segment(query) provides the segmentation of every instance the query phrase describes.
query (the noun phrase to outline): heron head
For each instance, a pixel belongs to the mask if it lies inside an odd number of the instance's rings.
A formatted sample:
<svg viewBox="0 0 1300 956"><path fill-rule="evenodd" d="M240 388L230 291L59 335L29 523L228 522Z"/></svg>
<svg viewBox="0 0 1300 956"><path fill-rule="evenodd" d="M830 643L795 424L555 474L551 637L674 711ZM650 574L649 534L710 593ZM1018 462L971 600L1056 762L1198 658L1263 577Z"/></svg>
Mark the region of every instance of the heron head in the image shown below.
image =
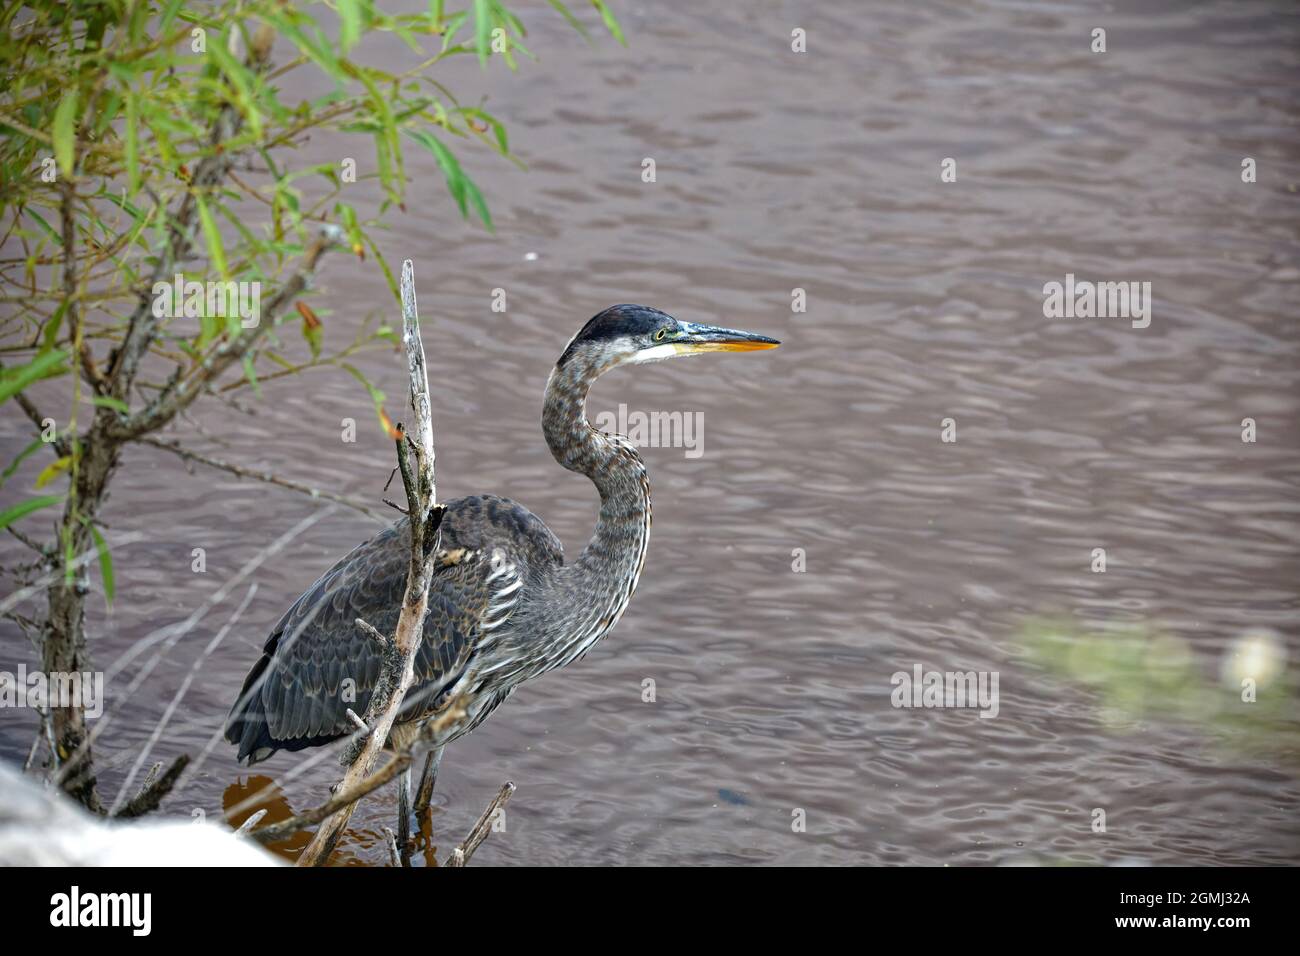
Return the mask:
<svg viewBox="0 0 1300 956"><path fill-rule="evenodd" d="M584 358L602 371L624 364L640 363L714 351L750 351L777 348L779 340L745 331L681 321L659 310L639 305L622 304L613 306L594 316L571 341L557 364L562 367L578 357Z"/></svg>

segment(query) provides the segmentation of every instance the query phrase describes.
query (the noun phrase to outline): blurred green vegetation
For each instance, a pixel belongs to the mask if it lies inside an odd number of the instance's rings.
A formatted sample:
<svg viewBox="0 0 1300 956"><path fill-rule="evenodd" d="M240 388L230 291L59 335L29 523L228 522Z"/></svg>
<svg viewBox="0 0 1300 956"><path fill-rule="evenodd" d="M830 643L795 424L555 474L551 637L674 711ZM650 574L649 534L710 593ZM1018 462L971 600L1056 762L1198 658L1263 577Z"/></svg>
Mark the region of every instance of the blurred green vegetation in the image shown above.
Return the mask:
<svg viewBox="0 0 1300 956"><path fill-rule="evenodd" d="M1080 685L1098 697L1098 718L1111 733L1136 734L1149 722L1175 723L1191 728L1234 753L1277 756L1294 765L1300 764L1300 725L1293 702L1295 695L1287 669L1285 647L1279 636L1268 630L1247 631L1236 637L1220 656L1217 675L1207 676L1205 657L1197 655L1185 640L1148 626L1121 626L1087 630L1074 620L1041 618L1027 621L1019 636L1033 661L1055 677Z"/></svg>

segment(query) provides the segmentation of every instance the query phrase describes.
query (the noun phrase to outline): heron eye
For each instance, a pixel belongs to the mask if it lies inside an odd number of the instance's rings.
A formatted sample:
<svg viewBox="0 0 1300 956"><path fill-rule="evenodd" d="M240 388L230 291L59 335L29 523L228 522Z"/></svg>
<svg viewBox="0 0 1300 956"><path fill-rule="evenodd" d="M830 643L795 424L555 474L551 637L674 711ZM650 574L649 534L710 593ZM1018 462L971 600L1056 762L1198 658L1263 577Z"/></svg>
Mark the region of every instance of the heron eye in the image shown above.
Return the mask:
<svg viewBox="0 0 1300 956"><path fill-rule="evenodd" d="M666 336L667 332L667 328L660 328L654 335L654 341L660 341Z"/></svg>

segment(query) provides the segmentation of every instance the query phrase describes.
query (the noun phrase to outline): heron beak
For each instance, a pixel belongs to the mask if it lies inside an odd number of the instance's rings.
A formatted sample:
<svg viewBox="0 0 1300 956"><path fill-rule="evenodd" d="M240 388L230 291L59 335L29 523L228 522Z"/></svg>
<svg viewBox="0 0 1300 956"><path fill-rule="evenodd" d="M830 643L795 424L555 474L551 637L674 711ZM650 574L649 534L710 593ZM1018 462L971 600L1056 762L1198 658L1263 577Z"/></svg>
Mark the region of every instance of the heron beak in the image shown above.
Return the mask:
<svg viewBox="0 0 1300 956"><path fill-rule="evenodd" d="M684 322L681 324L687 336L676 341L673 345L678 354L690 354L713 351L752 351L772 349L780 345L779 340L746 331Z"/></svg>

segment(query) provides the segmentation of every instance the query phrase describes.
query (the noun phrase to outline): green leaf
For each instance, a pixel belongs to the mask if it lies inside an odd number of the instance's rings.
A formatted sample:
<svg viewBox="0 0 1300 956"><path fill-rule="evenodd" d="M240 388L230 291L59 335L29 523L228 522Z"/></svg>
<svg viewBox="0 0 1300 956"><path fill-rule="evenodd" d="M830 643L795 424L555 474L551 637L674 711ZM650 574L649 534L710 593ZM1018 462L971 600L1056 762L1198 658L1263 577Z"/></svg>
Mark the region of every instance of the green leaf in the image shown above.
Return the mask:
<svg viewBox="0 0 1300 956"><path fill-rule="evenodd" d="M37 510L62 502L64 497L60 495L54 495L28 499L0 512L0 531L27 515Z"/></svg>
<svg viewBox="0 0 1300 956"><path fill-rule="evenodd" d="M165 9L160 20L160 28L163 32L168 28L176 16L184 0L170 0Z"/></svg>
<svg viewBox="0 0 1300 956"><path fill-rule="evenodd" d="M606 28L613 38L622 45L627 46L626 41L620 26L613 13L609 8L605 0L591 0L592 4L599 12Z"/></svg>
<svg viewBox="0 0 1300 956"><path fill-rule="evenodd" d="M41 216L28 206L23 211L40 225L47 235L57 244L62 245L62 236Z"/></svg>
<svg viewBox="0 0 1300 956"><path fill-rule="evenodd" d="M228 38L224 33L208 45L208 52L219 68L229 81L235 92L235 98L248 124L249 132L256 139L261 137L262 128L260 112L254 100L253 89L255 78L249 70L232 56L227 47Z"/></svg>
<svg viewBox="0 0 1300 956"><path fill-rule="evenodd" d="M470 204L474 207L488 232L493 233L494 229L486 203L479 189L467 176L464 183Z"/></svg>
<svg viewBox="0 0 1300 956"><path fill-rule="evenodd" d="M201 223L207 242L210 256L215 267L224 280L229 280L229 272L222 239L214 218L206 202L201 195L195 193L195 197Z"/></svg>
<svg viewBox="0 0 1300 956"><path fill-rule="evenodd" d="M24 460L29 457L42 447L47 444L43 439L37 438L22 451L18 455L0 475L0 488L13 475Z"/></svg>
<svg viewBox="0 0 1300 956"><path fill-rule="evenodd" d="M387 396L380 390L369 382L369 380L354 366L348 363L342 363L342 367L347 371L363 385L369 394L372 401L377 407L382 406Z"/></svg>
<svg viewBox="0 0 1300 956"><path fill-rule="evenodd" d="M466 117L471 117L489 125L493 131L500 153L509 156L509 146L507 132L505 125L493 115L479 108L464 108L459 111Z"/></svg>
<svg viewBox="0 0 1300 956"><path fill-rule="evenodd" d="M138 154L139 103L136 91L128 89L125 93L126 110L124 152L128 175L128 196L135 197L140 185L140 176Z"/></svg>
<svg viewBox="0 0 1300 956"><path fill-rule="evenodd" d="M481 66L486 67L491 50L491 33L493 20L490 0L474 0L475 40L476 47Z"/></svg>
<svg viewBox="0 0 1300 956"><path fill-rule="evenodd" d="M115 594L115 574L112 560L108 546L102 535L92 522L83 519L93 538L98 555L103 585L106 599L109 604L113 602Z"/></svg>
<svg viewBox="0 0 1300 956"><path fill-rule="evenodd" d="M487 228L492 231L491 219L481 193L465 174L451 151L434 136L425 129L407 129L407 134L432 153L446 177L448 190L457 203L463 217L468 218L468 204L471 203Z"/></svg>
<svg viewBox="0 0 1300 956"><path fill-rule="evenodd" d="M315 62L327 76L337 80L341 69L339 62L327 42L318 42L313 38L309 37L292 22L291 18L298 15L291 12L286 14L273 12L265 15L265 19L281 34L289 38L299 50Z"/></svg>
<svg viewBox="0 0 1300 956"><path fill-rule="evenodd" d="M69 354L63 350L54 350L41 353L31 363L12 369L5 369L0 375L0 404L38 380L55 375L64 374L69 370L65 367L59 367Z"/></svg>
<svg viewBox="0 0 1300 956"><path fill-rule="evenodd" d="M64 587L71 587L75 580L74 563L76 559L71 532L71 526L65 524L62 529L62 534L64 549Z"/></svg>
<svg viewBox="0 0 1300 956"><path fill-rule="evenodd" d="M260 398L262 394L255 370L252 355L246 353L242 362L244 372L255 394Z"/></svg>
<svg viewBox="0 0 1300 956"><path fill-rule="evenodd" d="M548 0L549 5L554 9L569 23L571 27L585 39L590 41L590 35L583 25L569 9L566 5L558 0Z"/></svg>
<svg viewBox="0 0 1300 956"><path fill-rule="evenodd" d="M394 300L400 304L401 300L399 287L395 277L380 249L368 234L363 234L365 243L370 249L373 256L380 266Z"/></svg>
<svg viewBox="0 0 1300 956"><path fill-rule="evenodd" d="M370 75L370 71L363 68L353 68L352 73L364 85L370 94L383 129L382 134L376 134L382 182L389 186L389 179L385 171L390 159L395 163L398 177L394 182L396 189L400 189L404 178L403 164L400 145L397 135L397 124L388 99L379 89Z"/></svg>
<svg viewBox="0 0 1300 956"><path fill-rule="evenodd" d="M69 84L66 88L55 112L51 133L53 141L55 156L59 167L65 176L72 176L73 172L75 149L75 125L77 117L77 89L75 84Z"/></svg>
<svg viewBox="0 0 1300 956"><path fill-rule="evenodd" d="M38 475L34 484L34 488L39 490L60 474L67 471L72 463L72 455L65 455L45 467Z"/></svg>
<svg viewBox="0 0 1300 956"><path fill-rule="evenodd" d="M302 327L302 333L304 338L308 343L312 361L315 362L319 360L322 348L323 334L323 328L320 326L309 326L305 321Z"/></svg>
<svg viewBox="0 0 1300 956"><path fill-rule="evenodd" d="M125 414L130 414L130 409L126 402L110 396L94 396L91 403L96 406L110 408Z"/></svg>
<svg viewBox="0 0 1300 956"><path fill-rule="evenodd" d="M41 353L47 353L54 348L65 315L71 299L65 298L45 325L43 331Z"/></svg>
<svg viewBox="0 0 1300 956"><path fill-rule="evenodd" d="M363 22L363 12L359 0L338 0L337 8L340 19L340 30L339 43L341 52L347 54L356 44L359 40L362 32Z"/></svg>
<svg viewBox="0 0 1300 956"><path fill-rule="evenodd" d="M381 426L390 437L398 437L384 407L386 397L383 392L369 382L363 374L351 364L342 363L342 367L355 377L366 389L369 394Z"/></svg>

